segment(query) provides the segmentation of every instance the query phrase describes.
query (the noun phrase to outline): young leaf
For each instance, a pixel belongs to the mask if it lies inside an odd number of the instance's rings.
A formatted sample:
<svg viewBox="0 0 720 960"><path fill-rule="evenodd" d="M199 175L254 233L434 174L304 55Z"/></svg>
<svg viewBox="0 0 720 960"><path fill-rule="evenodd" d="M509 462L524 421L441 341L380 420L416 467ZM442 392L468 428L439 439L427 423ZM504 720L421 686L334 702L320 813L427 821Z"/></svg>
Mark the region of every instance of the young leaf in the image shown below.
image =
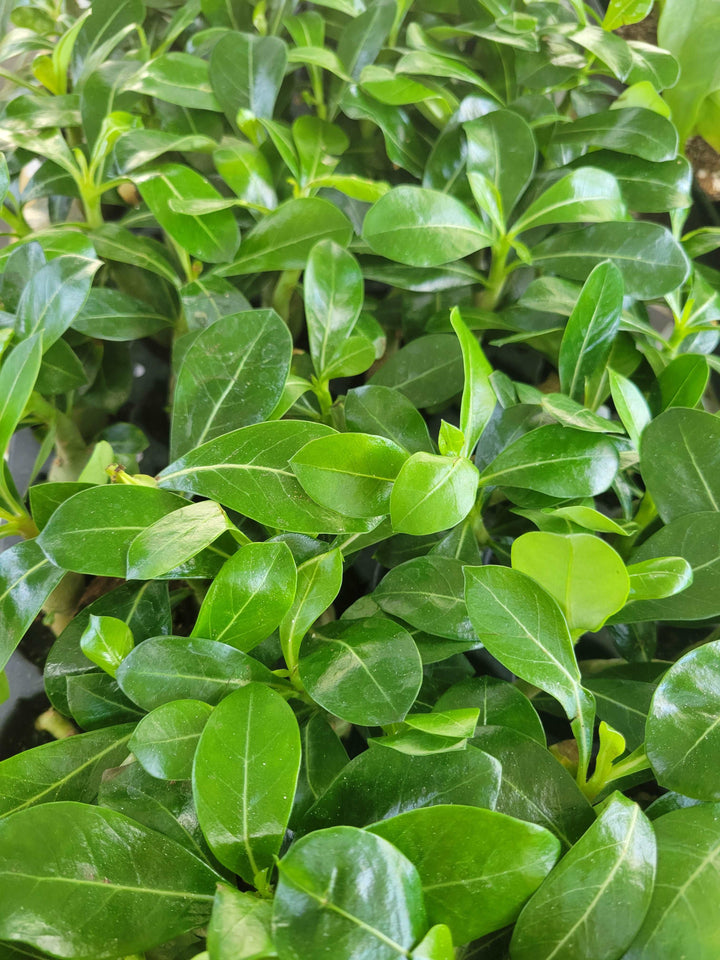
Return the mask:
<svg viewBox="0 0 720 960"><path fill-rule="evenodd" d="M114 617L104 616L99 616L91 614L88 625L80 639L80 645L83 652L89 659L112 677L116 675L117 669L124 659L134 649L134 639L130 629L125 621Z"/></svg>
<svg viewBox="0 0 720 960"><path fill-rule="evenodd" d="M512 226L513 236L538 226L562 223L599 222L623 219L625 211L617 181L611 174L587 166L571 172L548 188L529 206Z"/></svg>
<svg viewBox="0 0 720 960"><path fill-rule="evenodd" d="M481 221L460 201L444 193L413 186L398 186L375 203L366 215L363 226L363 236L374 252L396 262L421 267L430 267L445 264L462 258L489 245L490 239Z"/></svg>
<svg viewBox="0 0 720 960"><path fill-rule="evenodd" d="M613 370L609 368L609 377L613 402L620 418L629 436L636 448L640 446L640 436L652 418L647 402L638 388L632 382Z"/></svg>
<svg viewBox="0 0 720 960"><path fill-rule="evenodd" d="M465 567L466 599L471 620L487 650L516 675L551 694L560 702L575 730L578 743L581 770L586 770L590 758L595 710L593 696L583 689L567 622L555 600L530 578L521 572L504 567L488 565L483 567Z"/></svg>
<svg viewBox="0 0 720 960"><path fill-rule="evenodd" d="M574 960L579 957L607 960L620 956L634 938L643 922L652 896L656 859L656 844L652 827L638 805L618 793L614 793L595 822L541 885L522 911L513 932L512 955L519 960ZM617 905L622 903L622 909L618 915Z"/></svg>
<svg viewBox="0 0 720 960"><path fill-rule="evenodd" d="M465 943L512 923L527 899L537 888L553 867L560 853L560 843L554 835L544 828L517 820L504 814L475 807L439 805L404 813L371 826L369 830L389 841L416 866L422 882L429 922L447 924L456 943Z"/></svg>
<svg viewBox="0 0 720 960"><path fill-rule="evenodd" d="M222 317L200 332L186 353L178 375L174 398L171 429L171 457L175 459L206 442L239 427L265 421L280 398L290 370L292 339L286 325L274 310L254 310Z"/></svg>
<svg viewBox="0 0 720 960"><path fill-rule="evenodd" d="M390 512L393 528L396 532L418 535L433 533L454 526L465 518L474 505L478 483L478 471L471 462L461 457L450 458L420 452L413 455L405 461L394 483L390 499Z"/></svg>
<svg viewBox="0 0 720 960"><path fill-rule="evenodd" d="M382 617L371 617L366 619L333 622L314 631L301 644L299 662L299 676L310 696L330 713L348 722L366 726L385 725L403 720L415 701L422 681L422 664L419 653L409 633L398 624Z"/></svg>
<svg viewBox="0 0 720 960"><path fill-rule="evenodd" d="M682 591L692 583L693 571L689 563L681 557L660 557L627 566L627 570L630 580L630 589L628 601L660 599L674 595Z"/></svg>
<svg viewBox="0 0 720 960"><path fill-rule="evenodd" d="M306 493L319 504L352 517L373 517L389 513L393 484L408 456L405 451L388 439L365 434L330 434L312 440L292 457L290 465Z"/></svg>
<svg viewBox="0 0 720 960"><path fill-rule="evenodd" d="M341 943L349 955L385 960L408 954L410 949L426 931L427 925L420 878L415 868L404 855L384 839L352 827L343 826L317 832L299 840L280 862L278 883L273 909L273 938L279 954L293 960L321 956L329 943ZM359 890L356 879L360 874L365 881Z"/></svg>
<svg viewBox="0 0 720 960"><path fill-rule="evenodd" d="M192 775L193 760L198 741L213 708L202 701L179 699L158 707L141 719L129 741L129 748L146 771L156 778L168 780L189 780Z"/></svg>
<svg viewBox="0 0 720 960"><path fill-rule="evenodd" d="M567 323L560 348L558 368L562 390L572 398L582 403L584 399L586 380L606 363L612 343L618 331L622 312L623 290L622 276L613 263L608 261L595 267L586 281Z"/></svg>
<svg viewBox="0 0 720 960"><path fill-rule="evenodd" d="M544 532L529 532L519 537L512 543L512 567L531 577L553 597L563 611L572 635L575 639L587 631L597 632L611 615L622 609L628 598L630 583L624 562L614 549L598 537L587 534L562 535Z"/></svg>
<svg viewBox="0 0 720 960"><path fill-rule="evenodd" d="M470 457L495 407L497 399L489 378L492 369L475 337L464 322L458 309L454 308L451 312L450 321L460 342L463 354L464 384L460 421L460 428L465 438L461 455Z"/></svg>
<svg viewBox="0 0 720 960"><path fill-rule="evenodd" d="M339 549L333 549L326 552L310 557L298 566L296 591L290 607L280 623L279 633L284 655L288 668L294 671L297 667L298 652L303 638L312 625L334 600L341 588L343 574L342 555Z"/></svg>
<svg viewBox="0 0 720 960"><path fill-rule="evenodd" d="M438 700L434 709L441 710L475 707L479 708L478 726L496 726L509 727L522 733L544 746L546 742L545 733L538 715L528 698L515 686L497 678L484 676L469 678L451 686Z"/></svg>
<svg viewBox="0 0 720 960"><path fill-rule="evenodd" d="M292 604L296 589L296 570L291 552L285 543L264 542L245 544L224 564L205 596L191 635L228 644L240 650L248 651L270 635L280 623Z"/></svg>
<svg viewBox="0 0 720 960"><path fill-rule="evenodd" d="M263 684L252 683L228 696L215 709L204 729L198 745L192 774L194 795L199 820L208 843L220 862L241 876L249 884L257 883L260 872L272 866L274 857L279 851L291 810L300 762L300 740L297 722L291 709L279 695ZM228 802L228 793L234 798Z"/></svg>
<svg viewBox="0 0 720 960"><path fill-rule="evenodd" d="M717 717L720 709L720 671L718 664L720 642L714 640L686 654L669 669L660 682L653 698L646 729L646 750L654 772L661 785L690 797L709 801L720 800L720 779L712 759L716 754L720 740Z"/></svg>
<svg viewBox="0 0 720 960"><path fill-rule="evenodd" d="M254 960L262 956L271 956L275 954L271 932L272 906L270 902L223 884L218 884L210 922L208 926L207 946L210 960Z"/></svg>

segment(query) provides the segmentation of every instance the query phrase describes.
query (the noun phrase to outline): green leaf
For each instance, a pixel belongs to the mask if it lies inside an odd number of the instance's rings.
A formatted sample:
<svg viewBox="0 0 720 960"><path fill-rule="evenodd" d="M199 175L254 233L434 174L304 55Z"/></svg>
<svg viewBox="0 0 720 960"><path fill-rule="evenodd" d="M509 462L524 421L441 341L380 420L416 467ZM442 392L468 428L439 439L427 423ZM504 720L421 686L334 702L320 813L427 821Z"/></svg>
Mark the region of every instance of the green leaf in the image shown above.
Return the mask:
<svg viewBox="0 0 720 960"><path fill-rule="evenodd" d="M149 711L178 699L196 699L214 705L233 692L253 681L273 682L272 674L261 664L236 649L218 641L171 636L152 637L137 646L124 660L117 673L117 680L124 693L145 710Z"/></svg>
<svg viewBox="0 0 720 960"><path fill-rule="evenodd" d="M274 187L272 174L269 164L259 149L249 142L224 138L221 146L213 154L214 164L219 174L238 197L250 204L271 209L277 207L277 198Z"/></svg>
<svg viewBox="0 0 720 960"><path fill-rule="evenodd" d="M84 654L95 664L112 677L115 677L118 667L134 647L134 640L132 632L125 621L115 617L90 615L89 622L80 639L80 646Z"/></svg>
<svg viewBox="0 0 720 960"><path fill-rule="evenodd" d="M400 391L387 387L372 385L366 385L347 391L344 408L346 425L351 431L364 432L386 437L410 453L422 451L429 452L433 449L425 420L411 402Z"/></svg>
<svg viewBox="0 0 720 960"><path fill-rule="evenodd" d="M720 510L720 476L718 472L720 461L720 420L712 414L699 410L672 408L663 413L644 429L640 450L640 467L645 484L662 519L667 523L680 517L703 511Z"/></svg>
<svg viewBox="0 0 720 960"><path fill-rule="evenodd" d="M688 273L688 261L681 246L666 229L657 224L641 221L628 222L609 222L570 228L553 234L531 250L534 265L572 280L585 280L591 269L608 258L617 266L623 277L626 295L643 299L654 299L672 291L681 285Z"/></svg>
<svg viewBox="0 0 720 960"><path fill-rule="evenodd" d="M129 88L162 101L193 109L221 112L223 107L213 91L211 83L208 63L202 58L183 52L170 52L154 57L142 68L130 84Z"/></svg>
<svg viewBox="0 0 720 960"><path fill-rule="evenodd" d="M163 781L152 777L135 761L108 772L101 785L98 798L99 804L122 813L141 824L174 840L200 859L215 863L202 836L193 803L191 782L187 781Z"/></svg>
<svg viewBox="0 0 720 960"><path fill-rule="evenodd" d="M496 93L471 67L454 58L443 56L427 50L414 50L403 55L396 65L395 69L398 74L406 73L426 77L430 76L456 80L470 84L481 89L494 98Z"/></svg>
<svg viewBox="0 0 720 960"><path fill-rule="evenodd" d="M560 843L554 835L542 827L520 821L498 812L463 806L435 806L404 813L367 828L389 841L416 866L422 883L429 922L447 924L456 943L465 943L512 923L527 899L536 889L555 864L560 852Z"/></svg>
<svg viewBox="0 0 720 960"><path fill-rule="evenodd" d="M208 928L207 947L210 960L256 960L260 957L276 956L272 940L271 930L272 906L270 902L223 884L219 883Z"/></svg>
<svg viewBox="0 0 720 960"><path fill-rule="evenodd" d="M450 458L421 452L412 455L403 465L393 486L390 501L390 512L393 528L396 532L418 535L433 533L454 526L465 518L474 505L478 484L478 471L471 462L462 457Z"/></svg>
<svg viewBox="0 0 720 960"><path fill-rule="evenodd" d="M615 30L622 26L635 23L644 20L649 13L653 5L653 0L610 0L602 24L603 29L609 31Z"/></svg>
<svg viewBox="0 0 720 960"><path fill-rule="evenodd" d="M675 595L683 590L692 583L693 575L692 567L686 560L680 557L660 557L631 565L627 567L630 583L630 591L628 599L632 601L659 599Z"/></svg>
<svg viewBox="0 0 720 960"><path fill-rule="evenodd" d="M626 623L654 620L699 620L716 617L720 612L720 598L716 589L717 578L720 573L720 553L718 546L720 535L720 512L700 512L679 517L648 538L632 556L633 565L658 558L675 557L683 558L692 567L692 582L680 592L662 599L640 600L629 603L614 619Z"/></svg>
<svg viewBox="0 0 720 960"><path fill-rule="evenodd" d="M290 465L306 493L321 505L353 517L373 517L389 513L390 497L394 481L408 457L406 452L388 439L365 434L348 433L330 435L312 440L292 457Z"/></svg>
<svg viewBox="0 0 720 960"><path fill-rule="evenodd" d="M523 213L511 228L513 236L538 226L562 223L597 222L622 219L625 212L617 182L611 174L588 166L571 172L544 191Z"/></svg>
<svg viewBox="0 0 720 960"><path fill-rule="evenodd" d="M500 811L520 819L539 824L552 832L561 840L564 849L569 849L594 820L592 808L569 773L544 746L517 730L502 726L478 727L473 744L493 757L502 765L502 779L496 807Z"/></svg>
<svg viewBox="0 0 720 960"><path fill-rule="evenodd" d="M114 679L107 674L99 672L68 676L67 681L67 697L70 715L83 730L93 730L103 728L110 724L118 724L132 721L137 722L141 717L141 712L123 693Z"/></svg>
<svg viewBox="0 0 720 960"><path fill-rule="evenodd" d="M451 312L451 323L459 340L463 354L464 382L460 420L460 429L465 437L461 455L467 456L471 455L496 405L497 399L489 378L492 369L475 337L464 322L458 309L454 308Z"/></svg>
<svg viewBox="0 0 720 960"><path fill-rule="evenodd" d="M558 369L562 390L575 400L583 403L587 379L606 363L614 339L619 328L622 311L623 291L623 278L616 266L608 261L596 266L589 275L568 320L560 347Z"/></svg>
<svg viewBox="0 0 720 960"><path fill-rule="evenodd" d="M410 960L455 960L455 952L450 931L446 925L435 925L412 952Z"/></svg>
<svg viewBox="0 0 720 960"><path fill-rule="evenodd" d="M165 248L158 242L150 238L135 234L115 223L107 223L92 233L92 240L99 256L112 261L134 265L162 277L174 285L178 285L179 281L176 271L168 257Z"/></svg>
<svg viewBox="0 0 720 960"><path fill-rule="evenodd" d="M375 203L365 216L362 235L374 252L396 262L421 267L432 267L452 262L488 246L490 239L481 221L461 202L448 194L415 186L400 186L394 188Z"/></svg>
<svg viewBox="0 0 720 960"><path fill-rule="evenodd" d="M56 258L44 266L27 282L17 307L15 329L19 338L25 339L37 333L42 334L43 349L47 350L69 327L81 309L89 293L93 277L102 263L96 259L67 254Z"/></svg>
<svg viewBox="0 0 720 960"><path fill-rule="evenodd" d="M720 892L716 863L720 847L720 835L717 822L718 806L705 804L668 813L654 822L658 853L658 867L652 899L642 927L622 960L675 960L685 952L697 960L714 960L720 929L717 913L708 907Z"/></svg>
<svg viewBox="0 0 720 960"><path fill-rule="evenodd" d="M609 617L621 609L627 601L630 588L630 580L623 560L615 550L598 537L583 533L566 535L533 531L514 539L511 556L513 568L531 577L553 597L564 614L573 637L577 638L586 631L597 632Z"/></svg>
<svg viewBox="0 0 720 960"><path fill-rule="evenodd" d="M338 57L348 73L353 79L357 79L364 68L374 62L392 28L396 13L396 3L392 0L380 0L352 19L346 24L340 35L337 49Z"/></svg>
<svg viewBox="0 0 720 960"><path fill-rule="evenodd" d="M146 771L154 777L167 780L188 780L192 777L193 761L198 741L207 721L212 713L213 707L201 701L179 699L158 707L140 720L130 740L129 748Z"/></svg>
<svg viewBox="0 0 720 960"><path fill-rule="evenodd" d="M684 655L666 673L656 689L648 718L646 732L646 751L659 784L693 798L709 801L720 799L720 780L714 760L720 741L717 716L720 710L720 670L717 665L720 642L714 640Z"/></svg>
<svg viewBox="0 0 720 960"><path fill-rule="evenodd" d="M59 506L36 541L50 561L66 569L98 576L126 577L128 551L137 534L158 520L187 505L187 501L166 491L135 485L112 485L93 487L79 492Z"/></svg>
<svg viewBox="0 0 720 960"><path fill-rule="evenodd" d="M63 578L64 571L48 561L36 541L31 539L16 544L3 552L0 558L0 620L3 626L0 636L0 669L4 667L47 599Z"/></svg>
<svg viewBox="0 0 720 960"><path fill-rule="evenodd" d="M606 29L591 25L586 25L577 32L570 34L570 39L594 55L610 68L611 72L620 80L625 80L630 72L633 64L633 59L631 51L625 40ZM620 105L614 105L617 110Z"/></svg>
<svg viewBox="0 0 720 960"><path fill-rule="evenodd" d="M223 35L213 48L209 65L209 77L216 97L229 120L234 123L239 110L247 111L255 117L271 118L276 99L283 79L287 60L287 47L282 40L274 36L262 36L234 31Z"/></svg>
<svg viewBox="0 0 720 960"><path fill-rule="evenodd" d="M618 467L618 456L614 445L602 436L560 425L550 424L533 430L518 437L483 470L479 481L483 485L514 487L532 490L562 499L594 496L606 490L614 480Z"/></svg>
<svg viewBox="0 0 720 960"><path fill-rule="evenodd" d="M395 751L371 748L353 759L343 768L310 810L302 825L304 831L341 823L364 826L409 810L440 804L460 804L494 809L501 778L500 764L477 748L470 747L460 752L430 754L425 756L412 756Z"/></svg>
<svg viewBox="0 0 720 960"><path fill-rule="evenodd" d="M135 129L127 132L118 138L114 146L113 156L120 171L127 173L149 163L165 153L198 151L207 152L213 150L216 145L214 140L201 134L181 134L155 129ZM157 65L158 57L153 63Z"/></svg>
<svg viewBox="0 0 720 960"><path fill-rule="evenodd" d="M416 407L429 407L445 402L458 393L463 368L462 351L456 337L443 334L435 334L417 338L392 355L371 378L371 384L394 388L402 394Z"/></svg>
<svg viewBox="0 0 720 960"><path fill-rule="evenodd" d="M127 556L127 579L157 579L182 566L215 541L229 526L229 521L222 508L212 501L202 501L182 507L161 518L140 532L130 543Z"/></svg>
<svg viewBox="0 0 720 960"><path fill-rule="evenodd" d="M514 207L529 184L535 168L537 149L532 131L521 115L509 110L496 110L463 125L467 141L467 170L473 172L479 172L488 178L497 190L502 202L502 214L506 223Z"/></svg>
<svg viewBox="0 0 720 960"><path fill-rule="evenodd" d="M191 636L222 642L243 651L251 650L274 631L290 608L296 593L296 570L292 555L286 543L261 542L245 544L223 565L204 598Z"/></svg>
<svg viewBox="0 0 720 960"><path fill-rule="evenodd" d="M280 848L290 814L300 763L300 739L297 722L292 710L280 696L265 685L252 683L228 696L215 709L204 729L198 745L192 774L194 795L199 820L208 843L220 862L239 875L249 884L254 884L259 873L271 866Z"/></svg>
<svg viewBox="0 0 720 960"><path fill-rule="evenodd" d="M659 163L648 161L630 155L601 150L592 152L589 158L593 167L606 171L616 178L624 201L628 209L637 212L663 212L689 206L692 170L685 158L681 156ZM586 164L586 158L574 162Z"/></svg>
<svg viewBox="0 0 720 960"><path fill-rule="evenodd" d="M694 354L685 354L676 357L661 371L657 379L660 390L660 400L662 411L672 407L682 407L693 408L699 403L703 396L708 382L710 370L705 356Z"/></svg>
<svg viewBox="0 0 720 960"><path fill-rule="evenodd" d="M629 380L613 370L609 368L609 378L614 406L631 440L637 449L639 445L641 434L652 418L647 402L638 388Z"/></svg>
<svg viewBox="0 0 720 960"><path fill-rule="evenodd" d="M280 623L279 634L287 665L292 670L296 669L298 653L301 641L312 625L334 600L341 588L343 576L342 563L342 555L339 549L333 549L318 555L313 555L298 565L296 591L290 607Z"/></svg>
<svg viewBox="0 0 720 960"><path fill-rule="evenodd" d="M626 153L651 161L658 162L672 160L678 151L678 137L676 129L670 121L651 110L640 108L627 108L619 110L608 110L596 112L567 124L558 125L554 135L554 143L575 146L586 153L588 147L601 147L619 152Z"/></svg>
<svg viewBox="0 0 720 960"><path fill-rule="evenodd" d="M275 944L281 956L296 959L319 956L327 949L328 942L341 943L348 954L375 960L394 960L399 955L406 955L426 930L426 919L420 879L414 866L388 842L379 837L352 827L335 827L300 839L279 863L280 873L273 910L273 934ZM358 889L357 876L361 874L364 880L362 889Z"/></svg>
<svg viewBox="0 0 720 960"><path fill-rule="evenodd" d="M312 632L303 642L300 650L299 675L303 685L312 698L330 713L348 722L368 726L383 725L401 721L413 705L422 681L422 664L419 653L410 634L398 624L381 616L363 619L332 622Z"/></svg>
<svg viewBox="0 0 720 960"><path fill-rule="evenodd" d="M581 769L586 771L592 744L594 713L594 701L591 694L583 689L569 628L560 608L553 598L529 577L520 571L498 566L489 565L482 567L465 567L466 601L470 618L486 649L514 674L549 693L559 701L573 725L578 743Z"/></svg>
<svg viewBox="0 0 720 960"><path fill-rule="evenodd" d="M77 735L37 746L8 758L0 763L0 816L5 817L34 805L63 800L73 800L89 803L95 799L104 771L121 763L128 754L128 743L133 725L122 725Z"/></svg>
<svg viewBox="0 0 720 960"><path fill-rule="evenodd" d="M42 355L42 335L30 337L17 345L5 358L0 369L0 454L4 455L8 448L12 436L22 417L38 376Z"/></svg>
<svg viewBox="0 0 720 960"><path fill-rule="evenodd" d="M316 197L303 197L286 201L261 220L244 238L239 258L232 263L217 270L218 276L231 276L278 270L303 269L314 245L321 240L330 240L345 247L354 233L351 223L338 207L326 200Z"/></svg>
<svg viewBox="0 0 720 960"><path fill-rule="evenodd" d="M207 441L245 425L261 422L267 418L279 400L289 373L292 351L292 338L286 325L274 310L253 310L222 317L200 332L186 353L179 373L174 397L171 432L171 457L175 459Z"/></svg>
<svg viewBox="0 0 720 960"><path fill-rule="evenodd" d="M516 923L511 946L513 959L522 960L574 960L579 957L592 957L596 960L611 960L620 956L634 938L642 924L652 896L656 859L656 844L652 827L638 805L618 793L614 793L594 823L544 882L525 907Z"/></svg>
<svg viewBox="0 0 720 960"><path fill-rule="evenodd" d="M339 532L363 532L373 527L377 521L353 519L319 506L306 494L289 466L290 459L307 443L317 438L332 435L333 431L325 425L302 421L279 420L248 426L209 441L173 463L159 475L159 485L211 498L225 506L268 526L300 533Z"/></svg>
<svg viewBox="0 0 720 960"><path fill-rule="evenodd" d="M508 682L494 677L483 676L468 678L453 685L439 698L434 709L441 710L475 707L479 709L478 725L509 727L522 733L544 746L546 742L545 733L538 715L528 698L515 686Z"/></svg>
<svg viewBox="0 0 720 960"><path fill-rule="evenodd" d="M232 210L221 210L201 216L173 212L172 201L190 197L203 200L223 199L214 187L201 175L188 167L173 163L156 166L150 173L135 178L142 197L159 223L181 247L200 260L212 263L221 263L232 260L237 250L240 237Z"/></svg>
<svg viewBox="0 0 720 960"><path fill-rule="evenodd" d="M66 958L89 956L101 958L142 952L205 923L209 916L216 876L211 869L176 843L114 811L79 803L65 802L32 807L0 822L0 889L4 908L0 920L0 938L19 941Z"/></svg>
<svg viewBox="0 0 720 960"><path fill-rule="evenodd" d="M374 598L384 612L404 620L413 626L439 637L478 644L478 638L468 616L464 595L463 565L461 561L449 557L429 555L412 559L395 567L387 573L373 593Z"/></svg>
<svg viewBox="0 0 720 960"><path fill-rule="evenodd" d="M364 294L362 274L355 258L341 247L329 240L324 240L315 245L310 252L304 278L303 290L309 345L317 377L323 377L327 369L352 332L362 309Z"/></svg>

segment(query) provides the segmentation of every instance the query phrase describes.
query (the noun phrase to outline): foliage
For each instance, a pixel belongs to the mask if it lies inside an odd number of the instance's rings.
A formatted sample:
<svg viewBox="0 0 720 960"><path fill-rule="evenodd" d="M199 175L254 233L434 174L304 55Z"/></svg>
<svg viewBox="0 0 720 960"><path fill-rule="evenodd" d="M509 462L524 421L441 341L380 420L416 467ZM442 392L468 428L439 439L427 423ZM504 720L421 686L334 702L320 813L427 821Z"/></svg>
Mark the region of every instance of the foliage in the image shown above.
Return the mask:
<svg viewBox="0 0 720 960"><path fill-rule="evenodd" d="M647 15L651 0L611 0L603 21L579 0L321 1L296 7L288 0L95 0L84 13L67 0L15 3L3 41L2 212L12 241L0 251L0 451L26 426L40 443L29 493L0 469L0 533L23 538L0 556L0 668L41 615L56 636L44 669L50 704L79 731L0 762L0 958L183 958L590 960L715 960L718 950L719 736L720 431L709 377L717 368L720 273L699 259L719 245L713 229L686 231L692 172L679 148L693 119L674 54L612 32ZM679 5L665 0L662 32Z"/></svg>

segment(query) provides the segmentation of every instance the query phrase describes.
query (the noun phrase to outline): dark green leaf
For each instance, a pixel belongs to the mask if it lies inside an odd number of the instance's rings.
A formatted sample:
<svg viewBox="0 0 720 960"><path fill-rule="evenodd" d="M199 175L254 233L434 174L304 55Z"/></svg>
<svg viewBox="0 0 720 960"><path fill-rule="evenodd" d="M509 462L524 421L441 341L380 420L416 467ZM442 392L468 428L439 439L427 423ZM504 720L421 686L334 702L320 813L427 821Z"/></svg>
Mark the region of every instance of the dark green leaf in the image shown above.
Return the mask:
<svg viewBox="0 0 720 960"><path fill-rule="evenodd" d="M159 313L148 305L118 290L106 288L96 288L91 290L82 308L71 324L72 328L88 336L99 339L120 341L131 340L151 335L170 326L172 319Z"/></svg>
<svg viewBox="0 0 720 960"><path fill-rule="evenodd" d="M546 742L545 734L539 717L530 700L514 685L498 678L485 676L465 679L450 687L438 700L434 709L441 710L475 707L479 709L478 726L498 726L509 727L522 733L544 746Z"/></svg>
<svg viewBox="0 0 720 960"><path fill-rule="evenodd" d="M210 79L208 63L199 57L185 52L169 52L153 58L140 71L131 83L130 88L159 100L188 108L221 112L223 106L213 91Z"/></svg>
<svg viewBox="0 0 720 960"><path fill-rule="evenodd" d="M253 885L260 872L272 866L274 857L279 851L291 810L300 762L300 740L296 718L291 709L279 695L262 684L250 684L225 699L215 709L200 738L193 769L193 788L199 820L208 843L219 861Z"/></svg>
<svg viewBox="0 0 720 960"><path fill-rule="evenodd" d="M497 189L502 201L502 214L507 222L515 205L524 192L533 175L537 151L533 134L529 126L518 113L507 110L497 110L464 124L468 150L467 170L480 172L491 180Z"/></svg>
<svg viewBox="0 0 720 960"><path fill-rule="evenodd" d="M394 388L400 392L416 407L434 406L448 400L459 392L462 373L462 352L456 337L443 334L437 334L419 338L406 345L390 357L371 378L371 384Z"/></svg>
<svg viewBox="0 0 720 960"><path fill-rule="evenodd" d="M627 108L620 110L608 110L590 114L571 123L557 126L554 136L554 142L575 146L586 152L588 147L602 147L657 162L671 160L675 157L678 147L678 137L674 126L668 119L651 110L640 108Z"/></svg>

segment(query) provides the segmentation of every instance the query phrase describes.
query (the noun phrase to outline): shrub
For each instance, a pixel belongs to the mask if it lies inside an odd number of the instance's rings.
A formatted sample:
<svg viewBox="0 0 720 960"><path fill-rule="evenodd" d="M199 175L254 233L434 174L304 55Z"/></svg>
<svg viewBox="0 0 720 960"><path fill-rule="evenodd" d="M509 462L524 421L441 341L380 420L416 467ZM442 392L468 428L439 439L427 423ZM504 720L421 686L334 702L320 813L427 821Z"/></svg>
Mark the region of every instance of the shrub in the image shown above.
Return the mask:
<svg viewBox="0 0 720 960"><path fill-rule="evenodd" d="M720 430L709 380L717 367L720 272L698 260L720 245L716 228L689 228L691 174L663 93L679 79L671 53L612 31L647 15L653 3L610 0L604 20L580 2L329 0L296 8L289 2L95 0L86 12L61 4L15 5L4 41L3 214L13 239L0 253L0 450L28 425L40 444L28 496L4 464L0 476L2 534L23 537L0 557L0 667L42 614L56 636L44 668L52 731L69 735L8 757L0 766L0 957L336 960L504 958L515 960L715 960L717 943L720 663L715 628L720 615ZM685 137L698 113L682 117Z"/></svg>

